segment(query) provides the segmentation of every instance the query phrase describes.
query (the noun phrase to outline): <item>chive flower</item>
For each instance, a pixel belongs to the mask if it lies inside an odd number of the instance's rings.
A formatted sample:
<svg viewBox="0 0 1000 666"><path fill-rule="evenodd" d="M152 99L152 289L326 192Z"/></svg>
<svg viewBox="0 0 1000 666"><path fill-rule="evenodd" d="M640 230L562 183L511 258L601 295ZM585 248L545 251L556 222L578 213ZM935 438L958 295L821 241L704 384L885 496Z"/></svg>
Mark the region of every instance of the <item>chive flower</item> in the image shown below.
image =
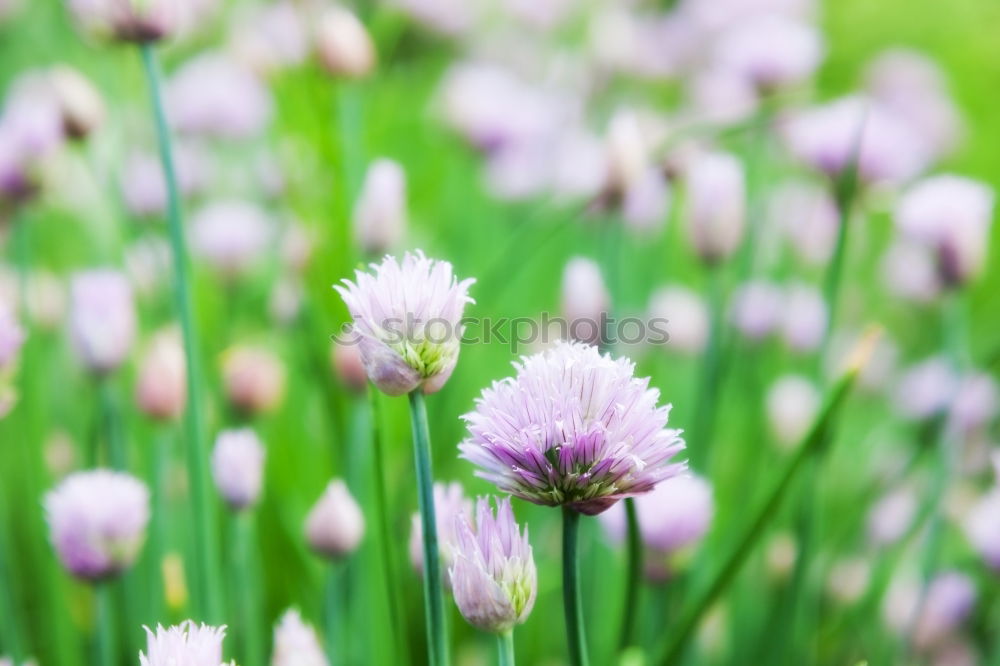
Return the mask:
<svg viewBox="0 0 1000 666"><path fill-rule="evenodd" d="M458 358L463 330L461 319L465 304L473 301L467 294L473 279L458 281L449 262L429 259L420 251L405 254L401 263L391 256L386 256L380 264L371 264L373 274L356 270L356 282L345 280L334 287L344 300L353 318L352 342L359 345L364 366L369 378L380 390L389 395L403 395L421 387L427 394L439 390L451 375Z"/></svg>
<svg viewBox="0 0 1000 666"><path fill-rule="evenodd" d="M463 513L456 515L454 563L449 571L455 600L464 618L479 629L494 633L505 633L526 620L534 605L537 589L537 574L526 527L521 534L514 519L509 498L498 499L495 516L487 498L478 498L475 530Z"/></svg>
<svg viewBox="0 0 1000 666"><path fill-rule="evenodd" d="M477 475L496 484L500 490L540 505L567 506L586 515L598 515L621 498L648 492L658 483L683 471L686 465L672 460L685 447L679 431L667 428L670 405L658 406L659 391L649 388L649 378L635 378L633 362L601 354L596 347L580 343L560 343L550 349L515 363L516 376L499 381L483 391L474 411L464 415L470 436L459 445L462 457L479 467Z"/></svg>
<svg viewBox="0 0 1000 666"><path fill-rule="evenodd" d="M128 474L104 469L73 473L46 495L44 502L53 545L62 564L69 572L80 579L95 581L111 578L127 569L134 563L145 540L145 531L150 517L149 492L145 484Z"/></svg>

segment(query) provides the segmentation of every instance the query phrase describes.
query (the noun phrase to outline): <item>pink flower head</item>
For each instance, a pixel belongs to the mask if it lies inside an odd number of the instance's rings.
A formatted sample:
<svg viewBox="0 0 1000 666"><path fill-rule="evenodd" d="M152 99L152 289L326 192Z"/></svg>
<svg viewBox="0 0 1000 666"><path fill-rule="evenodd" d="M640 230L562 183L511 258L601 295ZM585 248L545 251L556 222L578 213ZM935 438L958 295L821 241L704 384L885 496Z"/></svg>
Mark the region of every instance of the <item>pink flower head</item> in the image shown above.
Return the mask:
<svg viewBox="0 0 1000 666"><path fill-rule="evenodd" d="M690 166L685 176L687 225L692 244L704 261L712 263L724 260L736 250L743 238L745 227L746 203L745 181L743 165L734 156L724 153L708 153L697 158Z"/></svg>
<svg viewBox="0 0 1000 666"><path fill-rule="evenodd" d="M756 341L764 338L773 332L780 322L783 308L783 295L780 286L766 281L758 280L745 283L738 287L734 293L729 311L729 317L732 323L746 338Z"/></svg>
<svg viewBox="0 0 1000 666"><path fill-rule="evenodd" d="M236 200L226 200L208 204L195 213L191 221L191 243L194 253L205 260L223 276L233 278L246 274L264 254L274 240L274 223L266 212L252 204Z"/></svg>
<svg viewBox="0 0 1000 666"><path fill-rule="evenodd" d="M154 419L167 421L179 418L185 407L187 395L187 375L186 360L179 333L176 329L165 329L154 335L140 364L136 387L136 400L140 409L147 415Z"/></svg>
<svg viewBox="0 0 1000 666"><path fill-rule="evenodd" d="M127 278L120 272L109 269L98 269L78 273L72 278L71 287L70 334L74 349L81 361L94 372L105 373L116 369L127 358L133 343L137 326L132 290Z"/></svg>
<svg viewBox="0 0 1000 666"><path fill-rule="evenodd" d="M537 574L527 530L520 532L514 518L509 498L497 500L497 510L495 516L487 498L480 498L477 502L475 530L464 515L455 516L457 539L453 564L449 571L456 604L466 620L476 627L488 632L503 633L524 622L533 608L537 591Z"/></svg>
<svg viewBox="0 0 1000 666"><path fill-rule="evenodd" d="M380 264L370 264L374 274L356 271L356 281L343 280L343 285L333 286L344 300L353 318L352 341L360 346L363 362L369 378L380 390L389 395L401 395L420 388L429 393L441 389L453 370L458 358L463 330L461 319L465 304L474 301L467 295L473 279L458 281L449 262L426 258L421 251L405 254L401 263L391 256L386 256Z"/></svg>
<svg viewBox="0 0 1000 666"><path fill-rule="evenodd" d="M265 450L257 434L250 427L219 432L212 454L211 460L213 476L220 493L230 507L235 511L246 509L257 502L261 493Z"/></svg>
<svg viewBox="0 0 1000 666"><path fill-rule="evenodd" d="M670 554L699 542L710 526L714 513L713 487L704 479L693 475L684 474L665 480L648 493L635 499L642 539L647 548L659 554ZM620 541L625 538L626 522L624 510L619 505L599 516L603 525L613 539Z"/></svg>
<svg viewBox="0 0 1000 666"><path fill-rule="evenodd" d="M62 564L73 575L86 580L100 580L112 577L129 568L135 562L145 538L145 530L150 517L149 494L147 487L139 480L127 474L104 469L73 473L46 495L44 502L53 545Z"/></svg>
<svg viewBox="0 0 1000 666"><path fill-rule="evenodd" d="M708 336L709 318L707 307L698 293L684 286L672 285L657 289L650 298L649 315L651 319L663 320L668 336L665 346L666 349L690 355L698 354L703 350Z"/></svg>
<svg viewBox="0 0 1000 666"><path fill-rule="evenodd" d="M83 29L99 36L132 42L152 42L170 36L183 25L188 4L194 4L187 0L69 0L68 4L71 12Z"/></svg>
<svg viewBox="0 0 1000 666"><path fill-rule="evenodd" d="M783 124L784 139L792 155L813 169L836 178L856 161L860 180L867 183L885 183L894 184L908 180L926 168L930 158L930 151L923 138L906 120L883 105L860 96L850 96L792 114Z"/></svg>
<svg viewBox="0 0 1000 666"><path fill-rule="evenodd" d="M222 645L226 627L214 627L202 624L200 626L189 620L168 629L158 625L155 633L146 626L147 648L145 653L140 652L140 666L225 666L222 661Z"/></svg>
<svg viewBox="0 0 1000 666"><path fill-rule="evenodd" d="M166 93L167 116L173 126L182 133L229 139L241 139L259 136L271 119L273 103L268 89L254 73L227 55L212 52L197 56L183 65L168 82Z"/></svg>
<svg viewBox="0 0 1000 666"><path fill-rule="evenodd" d="M634 377L635 365L626 359L615 359L584 343L561 343L516 363L517 376L492 383L477 401L476 410L463 416L470 436L460 444L461 456L479 467L477 475L496 484L499 489L540 505L565 505L587 515L597 515L622 498L650 491L658 482L680 473L686 465L670 461L685 447L679 431L666 428L670 406L658 406L659 392L648 387L649 380Z"/></svg>
<svg viewBox="0 0 1000 666"><path fill-rule="evenodd" d="M905 236L931 249L936 255L939 275L944 283L951 286L963 284L981 271L986 258L995 197L993 189L983 183L963 177L945 174L927 178L908 189L898 202L895 213L896 224Z"/></svg>
<svg viewBox="0 0 1000 666"><path fill-rule="evenodd" d="M598 344L604 337L604 320L610 306L610 297L597 263L590 259L582 257L572 257L563 270L561 307L562 313L569 325L568 331L571 338L591 344Z"/></svg>
<svg viewBox="0 0 1000 666"><path fill-rule="evenodd" d="M767 90L799 83L811 76L820 63L823 53L822 37L816 28L803 22L778 14L764 14L735 24L720 36L716 53L716 57L721 67L734 71L760 89Z"/></svg>
<svg viewBox="0 0 1000 666"><path fill-rule="evenodd" d="M368 254L380 254L398 245L405 232L407 220L406 201L406 176L401 166L393 160L382 158L374 161L367 170L360 195L355 205L353 216L355 235L361 248Z"/></svg>
<svg viewBox="0 0 1000 666"><path fill-rule="evenodd" d="M290 608L284 613L274 629L274 648L271 661L271 666L328 666L329 662L313 627L304 621L296 609Z"/></svg>
<svg viewBox="0 0 1000 666"><path fill-rule="evenodd" d="M222 360L222 372L224 388L227 399L237 409L250 414L268 412L278 407L284 397L287 380L286 369L280 358L266 348L248 345L235 345L224 352Z"/></svg>

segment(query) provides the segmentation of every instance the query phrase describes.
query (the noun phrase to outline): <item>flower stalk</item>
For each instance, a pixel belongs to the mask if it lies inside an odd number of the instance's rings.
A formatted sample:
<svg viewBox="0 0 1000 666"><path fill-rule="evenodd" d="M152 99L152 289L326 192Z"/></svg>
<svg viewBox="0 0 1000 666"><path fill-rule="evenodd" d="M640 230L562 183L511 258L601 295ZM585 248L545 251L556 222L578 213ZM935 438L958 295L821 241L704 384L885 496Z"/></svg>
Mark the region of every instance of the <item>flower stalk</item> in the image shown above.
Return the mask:
<svg viewBox="0 0 1000 666"><path fill-rule="evenodd" d="M198 361L198 341L193 310L190 280L182 220L181 202L170 137L161 94L160 74L153 46L148 42L139 45L149 89L151 106L153 110L159 150L167 191L167 214L174 275L174 295L180 321L186 361L187 399L184 416L187 466L192 485L191 489L196 559L194 569L194 579L198 594L196 603L203 618L214 620L221 614L217 573L218 553L210 495L205 445L202 440L203 424L200 373Z"/></svg>
<svg viewBox="0 0 1000 666"><path fill-rule="evenodd" d="M563 506L563 541L562 546L563 568L563 588L564 610L569 654L571 666L587 666L588 660L580 594L578 550L578 538L580 513L569 507Z"/></svg>
<svg viewBox="0 0 1000 666"><path fill-rule="evenodd" d="M498 660L499 666L515 666L515 661L513 637L513 630L497 635L498 655Z"/></svg>
<svg viewBox="0 0 1000 666"><path fill-rule="evenodd" d="M418 495L423 541L423 570L426 622L428 646L428 661L431 666L444 666L448 663L444 621L443 593L433 492L433 479L431 457L431 445L424 396L419 388L409 393L409 399L418 489Z"/></svg>

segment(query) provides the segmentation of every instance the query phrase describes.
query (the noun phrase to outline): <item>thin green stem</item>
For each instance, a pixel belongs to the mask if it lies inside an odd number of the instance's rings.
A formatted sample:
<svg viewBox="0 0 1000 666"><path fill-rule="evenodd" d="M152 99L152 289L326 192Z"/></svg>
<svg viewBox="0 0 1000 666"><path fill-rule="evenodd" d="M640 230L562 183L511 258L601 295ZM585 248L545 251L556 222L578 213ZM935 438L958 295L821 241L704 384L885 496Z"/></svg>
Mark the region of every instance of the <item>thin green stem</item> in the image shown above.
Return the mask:
<svg viewBox="0 0 1000 666"><path fill-rule="evenodd" d="M575 666L587 666L588 660L580 594L578 550L578 538L580 514L571 508L563 506L563 539L562 546L563 568L563 587L564 609L570 665Z"/></svg>
<svg viewBox="0 0 1000 666"><path fill-rule="evenodd" d="M776 483L740 538L707 589L671 631L671 639L660 663L665 665L679 663L684 653L688 641L704 615L735 577L761 537L777 514L785 496L808 460L820 453L829 440L827 435L841 406L854 382L857 372L855 368L843 376L831 390L823 408Z"/></svg>
<svg viewBox="0 0 1000 666"><path fill-rule="evenodd" d="M114 388L110 376L103 376L98 379L98 390L104 426L106 447L105 456L106 463L111 467L118 470L127 470L127 456L121 419L121 415L116 401Z"/></svg>
<svg viewBox="0 0 1000 666"><path fill-rule="evenodd" d="M243 511L232 516L233 538L233 567L235 594L240 614L240 627L238 632L242 645L244 666L264 666L264 658L260 641L259 608L252 561L254 517L252 511Z"/></svg>
<svg viewBox="0 0 1000 666"><path fill-rule="evenodd" d="M719 266L710 266L709 271L709 315L710 319L709 334L703 359L692 429L692 445L690 449L691 465L700 471L706 471L710 464L715 409L718 402L718 388L721 375L723 350L722 337L723 295L721 274Z"/></svg>
<svg viewBox="0 0 1000 666"><path fill-rule="evenodd" d="M627 557L628 569L625 601L619 647L623 651L633 644L635 636L635 618L640 602L642 583L643 555L643 548L636 504L634 498L626 498L624 502L625 506L627 522Z"/></svg>
<svg viewBox="0 0 1000 666"><path fill-rule="evenodd" d="M94 590L96 606L96 641L97 663L101 666L117 666L119 662L116 648L115 625L113 602L113 590L111 584L107 582L97 583Z"/></svg>
<svg viewBox="0 0 1000 666"><path fill-rule="evenodd" d="M347 577L345 573L346 569L343 562L333 561L330 566L325 592L324 605L324 621L327 652L329 663L334 666L345 663L347 650L346 640L347 634L344 629L344 625L346 618L346 608L344 586Z"/></svg>
<svg viewBox="0 0 1000 666"><path fill-rule="evenodd" d="M153 442L153 452L150 476L152 487L152 499L154 509L152 513L149 549L149 558L151 563L152 581L150 588L151 605L156 618L165 617L166 608L162 565L168 542L170 508L167 499L167 490L170 462L171 434L165 426L159 426Z"/></svg>
<svg viewBox="0 0 1000 666"><path fill-rule="evenodd" d="M202 437L203 429L202 402L197 335L193 310L188 263L182 220L181 198L179 193L170 137L161 96L160 74L152 44L139 45L150 92L150 101L154 114L159 149L168 195L168 224L173 263L175 300L181 327L186 360L187 382L187 400L185 412L186 458L191 485L196 560L194 571L196 602L202 617L214 622L221 617L218 569L218 549L214 514L207 471L206 452Z"/></svg>
<svg viewBox="0 0 1000 666"><path fill-rule="evenodd" d="M16 662L23 658L22 641L21 615L18 611L13 586L6 583L0 587L0 652L10 655ZM3 496L8 487L0 487L0 580L7 581L14 581L8 558L8 515L6 511L6 497Z"/></svg>
<svg viewBox="0 0 1000 666"><path fill-rule="evenodd" d="M368 398L370 408L373 464L372 471L375 489L375 507L383 571L383 585L385 590L390 618L392 645L402 647L403 657L408 657L408 646L404 644L407 633L401 630L403 623L396 594L397 582L388 509L388 497L385 481L385 465L380 423L380 415L377 392L369 389Z"/></svg>
<svg viewBox="0 0 1000 666"><path fill-rule="evenodd" d="M444 611L433 488L433 479L431 459L431 445L426 410L423 393L418 389L410 393L409 397L419 501L423 539L423 569L428 648L428 663L432 666L445 666L448 662L444 621Z"/></svg>
<svg viewBox="0 0 1000 666"><path fill-rule="evenodd" d="M515 666L515 658L513 636L513 630L497 635L498 653L498 662L499 666Z"/></svg>

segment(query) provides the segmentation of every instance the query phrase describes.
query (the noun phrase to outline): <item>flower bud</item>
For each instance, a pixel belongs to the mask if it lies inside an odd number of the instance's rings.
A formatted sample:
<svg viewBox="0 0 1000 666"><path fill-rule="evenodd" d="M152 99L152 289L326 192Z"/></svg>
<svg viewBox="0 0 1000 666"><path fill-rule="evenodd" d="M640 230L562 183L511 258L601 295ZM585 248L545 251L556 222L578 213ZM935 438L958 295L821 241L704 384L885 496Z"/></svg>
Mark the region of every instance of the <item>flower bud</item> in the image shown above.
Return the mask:
<svg viewBox="0 0 1000 666"><path fill-rule="evenodd" d="M271 666L329 666L328 660L314 628L303 620L297 609L291 608L284 613L274 629L274 648L271 661Z"/></svg>
<svg viewBox="0 0 1000 666"><path fill-rule="evenodd" d="M650 492L637 496L635 500L641 535L644 545L652 552L647 558L646 576L657 582L668 579L677 565L676 556L693 549L705 535L711 524L714 513L713 487L704 479L693 475L681 475L662 481ZM613 539L620 542L625 538L626 520L624 506L618 504L600 515L599 520Z"/></svg>
<svg viewBox="0 0 1000 666"><path fill-rule="evenodd" d="M191 244L194 254L205 260L223 277L231 280L245 275L262 257L273 241L273 222L265 211L247 202L232 200L211 203L196 211L191 220Z"/></svg>
<svg viewBox="0 0 1000 666"><path fill-rule="evenodd" d="M265 450L256 433L249 428L221 431L217 437L211 460L213 476L217 487L223 498L232 510L239 511L246 509L257 503L261 492L265 454Z"/></svg>
<svg viewBox="0 0 1000 666"><path fill-rule="evenodd" d="M69 321L71 341L78 357L91 371L101 374L113 371L125 361L131 349L136 331L136 318L131 287L123 274L109 269L97 269L78 273L73 276L71 283L71 304Z"/></svg>
<svg viewBox="0 0 1000 666"><path fill-rule="evenodd" d="M957 389L959 380L955 371L947 360L941 357L932 357L910 367L899 378L895 389L894 404L897 412L904 417L913 420L922 420L932 417L948 407Z"/></svg>
<svg viewBox="0 0 1000 666"><path fill-rule="evenodd" d="M837 562L831 567L827 583L827 591L830 597L844 605L850 605L860 600L868 589L871 577L871 567L868 561L860 557L854 557L841 560Z"/></svg>
<svg viewBox="0 0 1000 666"><path fill-rule="evenodd" d="M956 571L944 571L936 575L925 587L912 576L898 577L892 582L886 595L883 611L887 625L898 634L911 636L915 647L922 651L940 645L953 635L969 616L974 608L977 596L976 587L969 577Z"/></svg>
<svg viewBox="0 0 1000 666"><path fill-rule="evenodd" d="M816 28L773 12L737 22L719 37L716 58L721 67L734 72L751 83L760 90L766 91L802 82L812 75L821 60L823 50L821 37Z"/></svg>
<svg viewBox="0 0 1000 666"><path fill-rule="evenodd" d="M323 11L316 24L316 43L321 63L331 75L352 78L362 78L369 74L375 65L376 57L375 47L366 29L356 16L344 7L332 6Z"/></svg>
<svg viewBox="0 0 1000 666"><path fill-rule="evenodd" d="M352 553L361 542L365 529L364 518L359 506L348 490L343 481L335 480L329 483L323 494L311 510L307 518L305 527L308 544L319 554L332 559L340 559Z"/></svg>
<svg viewBox="0 0 1000 666"><path fill-rule="evenodd" d="M50 79L56 102L62 114L63 126L67 136L77 139L84 138L103 124L106 113L104 102L95 86L77 70L64 64L53 68L50 72Z"/></svg>
<svg viewBox="0 0 1000 666"><path fill-rule="evenodd" d="M870 542L876 546L883 547L896 543L904 536L912 524L918 507L917 498L913 489L908 486L903 486L889 492L875 503L869 512L867 520L867 532Z"/></svg>
<svg viewBox="0 0 1000 666"><path fill-rule="evenodd" d="M439 559L442 568L447 571L453 563L455 545L457 540L456 521L460 516L472 520L472 502L465 496L463 486L457 482L444 483L436 482L433 488L437 537L439 548ZM412 517L410 537L408 547L411 564L418 574L423 574L423 533L420 513L414 513ZM451 584L446 575L444 584Z"/></svg>
<svg viewBox="0 0 1000 666"><path fill-rule="evenodd" d="M14 313L4 302L0 301L0 373L13 365L26 336Z"/></svg>
<svg viewBox="0 0 1000 666"><path fill-rule="evenodd" d="M395 161L383 158L374 161L368 168L360 195L354 207L353 217L355 236L360 247L367 255L381 255L399 244L405 232L407 222L406 199L406 178L402 167Z"/></svg>
<svg viewBox="0 0 1000 666"><path fill-rule="evenodd" d="M226 396L231 405L241 411L251 414L270 411L277 407L284 396L286 384L286 373L284 365L276 356L266 349L245 345L238 345L232 347L223 353L222 362L223 385Z"/></svg>
<svg viewBox="0 0 1000 666"><path fill-rule="evenodd" d="M562 313L568 324L570 338L590 344L597 344L605 338L604 326L607 313L610 306L610 296L604 284L600 269L596 262L582 257L574 257L567 263L563 272L562 285Z"/></svg>
<svg viewBox="0 0 1000 666"><path fill-rule="evenodd" d="M182 19L182 11L186 0L68 0L70 11L83 29L99 36L137 43L154 42L169 36L177 30Z"/></svg>
<svg viewBox="0 0 1000 666"><path fill-rule="evenodd" d="M798 375L787 375L778 379L768 390L766 398L766 409L771 430L781 448L790 449L799 443L808 431L819 409L821 398L817 389L811 381Z"/></svg>
<svg viewBox="0 0 1000 666"><path fill-rule="evenodd" d="M72 473L44 498L52 543L63 566L73 575L84 580L96 581L113 577L130 567L137 557L145 538L145 530L150 517L149 492L142 482L127 474L103 469Z"/></svg>
<svg viewBox="0 0 1000 666"><path fill-rule="evenodd" d="M766 569L768 574L773 581L784 581L789 577L795 565L799 555L797 542L791 534L783 532L774 536L767 545L765 556Z"/></svg>
<svg viewBox="0 0 1000 666"><path fill-rule="evenodd" d="M699 354L703 349L707 340L709 325L709 317L706 306L700 296L694 291L682 286L669 286L661 288L654 292L650 299L649 314L651 320L657 320L657 325L665 327L668 337L665 345L666 349L689 355Z"/></svg>
<svg viewBox="0 0 1000 666"><path fill-rule="evenodd" d="M689 236L696 251L706 263L717 263L729 257L739 245L744 235L746 200L743 166L735 157L722 153L710 153L697 158L686 172L686 215Z"/></svg>
<svg viewBox="0 0 1000 666"><path fill-rule="evenodd" d="M729 317L733 325L749 340L758 341L771 334L780 322L783 305L783 296L779 286L767 281L758 280L745 283L736 289L730 306Z"/></svg>
<svg viewBox="0 0 1000 666"><path fill-rule="evenodd" d="M170 421L178 419L184 410L187 396L186 376L187 372L185 355L178 332L173 329L167 329L154 334L140 363L136 388L136 401L141 411L154 420Z"/></svg>
<svg viewBox="0 0 1000 666"><path fill-rule="evenodd" d="M64 284L55 274L46 270L33 270L29 276L27 287L27 306L28 314L33 324L43 329L50 330L55 329L63 323L66 313L66 293Z"/></svg>
<svg viewBox="0 0 1000 666"><path fill-rule="evenodd" d="M837 208L828 190L808 182L791 181L780 186L770 195L768 203L768 217L777 229L782 230L801 259L814 266L824 266L832 255L840 222Z"/></svg>
<svg viewBox="0 0 1000 666"><path fill-rule="evenodd" d="M898 202L895 213L896 224L907 237L925 245L936 253L938 272L943 283L948 286L961 286L980 273L986 258L995 197L992 188L975 180L949 175L938 175L926 179L908 189Z"/></svg>
<svg viewBox="0 0 1000 666"><path fill-rule="evenodd" d="M227 55L219 52L209 52L196 56L181 66L168 82L164 93L168 120L180 133L224 139L247 139L261 135L271 118L273 102L268 88L255 74Z"/></svg>
<svg viewBox="0 0 1000 666"><path fill-rule="evenodd" d="M457 517L454 563L449 570L455 602L461 613L470 624L484 631L495 633L506 633L525 621L533 608L537 591L537 573L526 529L521 533L514 519L509 498L497 500L497 509L495 517L488 499L480 498L477 503L477 525L475 531L464 516Z"/></svg>
<svg viewBox="0 0 1000 666"><path fill-rule="evenodd" d="M629 111L618 111L612 116L607 129L606 145L609 186L612 192L620 196L637 182L647 170L649 160L647 147L637 115Z"/></svg>
<svg viewBox="0 0 1000 666"><path fill-rule="evenodd" d="M331 347L331 362L333 370L343 384L355 392L364 393L368 383L360 348L355 344L345 344L335 341Z"/></svg>
<svg viewBox="0 0 1000 666"><path fill-rule="evenodd" d="M793 350L800 353L816 350L822 342L826 331L828 316L826 303L819 289L808 284L795 283L786 287L781 325L783 337L787 345Z"/></svg>

